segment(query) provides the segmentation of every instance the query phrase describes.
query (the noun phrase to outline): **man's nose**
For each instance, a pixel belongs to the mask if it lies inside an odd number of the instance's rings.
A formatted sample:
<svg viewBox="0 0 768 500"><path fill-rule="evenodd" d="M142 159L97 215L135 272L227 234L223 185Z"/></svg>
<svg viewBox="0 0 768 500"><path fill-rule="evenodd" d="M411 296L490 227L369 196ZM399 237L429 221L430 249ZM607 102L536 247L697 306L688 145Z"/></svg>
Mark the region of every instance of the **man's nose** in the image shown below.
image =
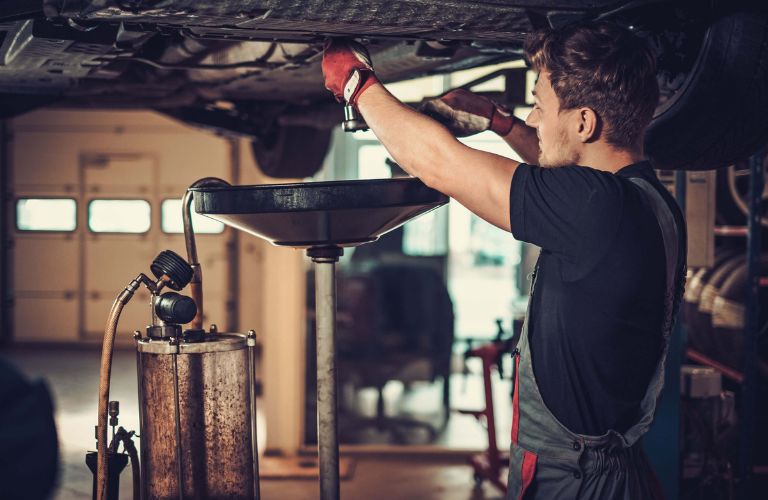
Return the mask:
<svg viewBox="0 0 768 500"><path fill-rule="evenodd" d="M532 110L527 116L525 121L526 125L530 127L537 128L538 122L538 120L536 116L536 110Z"/></svg>

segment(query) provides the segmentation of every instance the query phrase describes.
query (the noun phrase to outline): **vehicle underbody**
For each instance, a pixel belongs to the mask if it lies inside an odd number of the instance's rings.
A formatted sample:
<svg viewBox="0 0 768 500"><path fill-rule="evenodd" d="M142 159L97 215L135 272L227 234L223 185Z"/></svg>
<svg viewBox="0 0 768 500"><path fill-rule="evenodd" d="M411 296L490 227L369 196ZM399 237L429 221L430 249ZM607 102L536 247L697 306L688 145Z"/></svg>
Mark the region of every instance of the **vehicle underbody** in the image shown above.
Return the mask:
<svg viewBox="0 0 768 500"><path fill-rule="evenodd" d="M523 40L534 29L558 26L587 19L610 19L625 25L650 40L659 55L659 79L663 93L658 115L665 113L688 88L712 24L733 11L715 4L702 7L699 2L637 1L492 0L479 2L410 0L289 1L285 0L204 2L189 0L142 1L96 0L7 1L0 9L0 98L5 118L45 105L110 108L151 108L190 122L261 139L276 127L305 126L325 131L341 120L341 111L323 87L320 66L324 41L330 37L354 37L368 45L380 80L391 82L521 59ZM767 136L762 126L760 140Z"/></svg>

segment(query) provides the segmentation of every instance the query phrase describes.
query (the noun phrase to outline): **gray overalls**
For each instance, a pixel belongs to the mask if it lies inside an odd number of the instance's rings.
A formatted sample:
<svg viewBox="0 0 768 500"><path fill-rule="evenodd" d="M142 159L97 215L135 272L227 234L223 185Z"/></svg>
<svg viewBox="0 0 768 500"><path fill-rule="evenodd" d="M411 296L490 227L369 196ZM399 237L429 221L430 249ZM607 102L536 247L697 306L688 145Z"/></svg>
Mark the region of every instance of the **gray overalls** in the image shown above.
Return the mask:
<svg viewBox="0 0 768 500"><path fill-rule="evenodd" d="M612 430L601 436L587 436L573 433L555 418L546 406L538 389L532 366L528 334L528 317L526 317L518 347L513 353L515 364L512 435L507 499L537 498L546 499L650 499L663 497L653 472L641 448L640 438L648 429L652 421L657 400L663 384L665 363L674 310L679 302L674 299L682 288L680 271L684 266L678 253L679 249L678 230L672 213L663 198L652 185L643 179L631 178L644 194L644 198L658 219L664 241L666 260L666 288L663 350L650 384L641 403L641 417L624 435ZM530 287L533 295L536 270Z"/></svg>

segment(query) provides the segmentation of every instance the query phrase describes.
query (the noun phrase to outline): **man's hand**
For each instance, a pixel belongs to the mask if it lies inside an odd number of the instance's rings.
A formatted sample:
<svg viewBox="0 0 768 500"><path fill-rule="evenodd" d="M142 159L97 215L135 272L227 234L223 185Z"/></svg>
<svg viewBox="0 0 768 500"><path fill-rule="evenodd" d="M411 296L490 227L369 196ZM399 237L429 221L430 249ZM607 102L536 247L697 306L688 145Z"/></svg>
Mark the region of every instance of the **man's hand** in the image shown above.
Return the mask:
<svg viewBox="0 0 768 500"><path fill-rule="evenodd" d="M322 68L325 80L325 87L332 92L337 101L356 105L358 97L368 88L378 81L374 74L372 64L367 50L362 44L349 40L333 39L326 42L323 55Z"/></svg>
<svg viewBox="0 0 768 500"><path fill-rule="evenodd" d="M441 123L445 126L457 137L463 137L476 134L487 130L491 130L501 136L506 136L512 128L515 118L509 111L500 107L491 100L463 89L456 89L448 92L439 97L424 101L419 108L421 112Z"/></svg>

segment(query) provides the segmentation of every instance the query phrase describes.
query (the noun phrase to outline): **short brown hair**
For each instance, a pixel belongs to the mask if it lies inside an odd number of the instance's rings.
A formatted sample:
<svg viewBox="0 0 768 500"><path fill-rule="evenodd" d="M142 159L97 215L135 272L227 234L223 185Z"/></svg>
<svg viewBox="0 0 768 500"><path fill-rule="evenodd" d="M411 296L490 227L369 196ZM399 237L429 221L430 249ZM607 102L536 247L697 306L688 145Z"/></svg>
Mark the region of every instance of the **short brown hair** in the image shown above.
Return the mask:
<svg viewBox="0 0 768 500"><path fill-rule="evenodd" d="M603 122L603 132L608 143L623 148L633 148L641 144L644 131L651 119L659 98L659 91L656 75L655 56L645 41L621 26L606 21L597 21L577 24L551 30L543 30L532 33L525 42L525 56L530 66L537 71L547 71L554 91L560 102L560 109L573 109L584 106L593 109Z"/></svg>

